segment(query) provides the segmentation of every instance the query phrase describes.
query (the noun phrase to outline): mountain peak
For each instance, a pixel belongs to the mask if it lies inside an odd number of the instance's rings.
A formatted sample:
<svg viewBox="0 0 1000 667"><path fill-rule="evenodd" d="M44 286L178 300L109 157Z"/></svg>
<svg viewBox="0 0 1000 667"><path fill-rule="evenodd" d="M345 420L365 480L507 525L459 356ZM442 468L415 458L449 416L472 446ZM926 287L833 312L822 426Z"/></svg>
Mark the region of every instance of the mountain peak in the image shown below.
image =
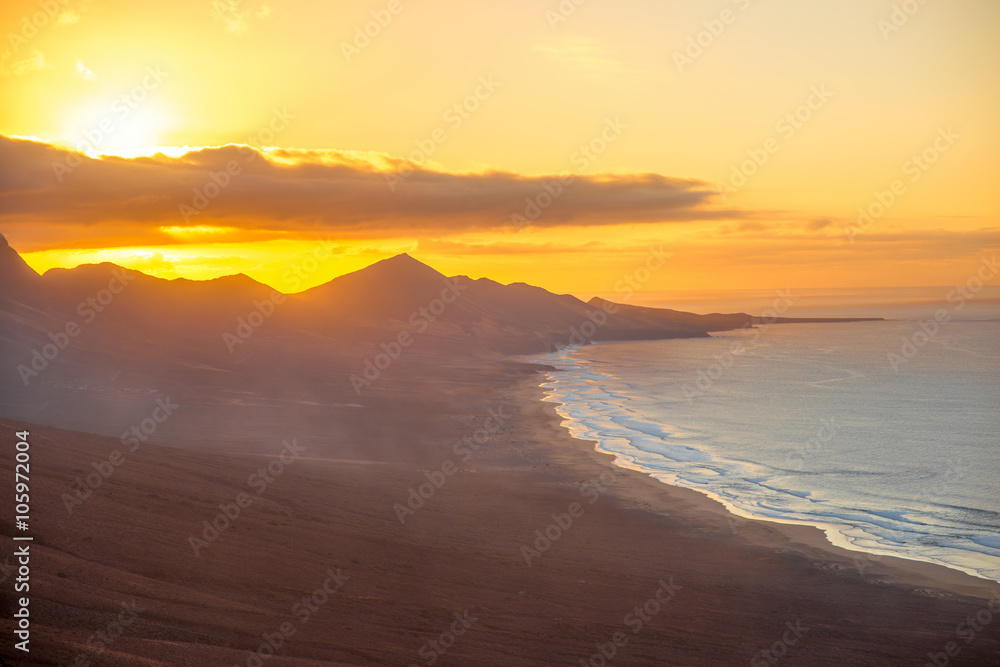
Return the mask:
<svg viewBox="0 0 1000 667"><path fill-rule="evenodd" d="M406 289L413 286L432 282L436 285L445 279L445 275L405 253L400 254L384 259L354 272L343 275L325 284L307 291L322 293L328 291L328 287L336 285L342 288L350 285L352 289L362 290L371 295L383 293L392 290Z"/></svg>
<svg viewBox="0 0 1000 667"><path fill-rule="evenodd" d="M37 290L40 282L40 277L37 272L28 265L14 248L10 246L5 236L0 233L0 297L14 297L18 295L25 296Z"/></svg>
<svg viewBox="0 0 1000 667"><path fill-rule="evenodd" d="M328 310L344 316L360 316L364 314L367 319L407 319L415 309L439 295L446 286L446 276L404 252L377 262L357 271L340 276L329 282L301 293L304 298L322 301Z"/></svg>
<svg viewBox="0 0 1000 667"><path fill-rule="evenodd" d="M196 286L201 285L226 287L230 286L239 288L241 287L268 288L268 286L243 273L238 273L234 274L229 274L208 279L199 280L181 277L173 279L169 282L175 282L179 284Z"/></svg>
<svg viewBox="0 0 1000 667"><path fill-rule="evenodd" d="M410 255L404 252L382 260L371 265L362 271L379 266L401 269L407 268L411 270L415 269L435 271L433 273L439 273L428 265L421 262Z"/></svg>

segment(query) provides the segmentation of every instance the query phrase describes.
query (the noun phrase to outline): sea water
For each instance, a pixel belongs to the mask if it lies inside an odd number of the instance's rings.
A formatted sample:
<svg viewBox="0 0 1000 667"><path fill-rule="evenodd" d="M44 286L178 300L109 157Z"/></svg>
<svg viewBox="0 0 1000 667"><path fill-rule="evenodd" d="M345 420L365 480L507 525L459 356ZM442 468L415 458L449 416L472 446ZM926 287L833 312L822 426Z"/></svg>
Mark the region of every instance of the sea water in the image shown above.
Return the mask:
<svg viewBox="0 0 1000 667"><path fill-rule="evenodd" d="M616 455L620 464L640 469L668 483L696 489L717 498L740 515L820 526L834 544L870 554L893 555L942 564L1000 582L1000 321L961 321L948 319L929 337L915 320L821 324L786 324L713 334L712 338L594 344L561 350L537 360L558 367L545 386L575 436L596 440L599 449Z"/></svg>

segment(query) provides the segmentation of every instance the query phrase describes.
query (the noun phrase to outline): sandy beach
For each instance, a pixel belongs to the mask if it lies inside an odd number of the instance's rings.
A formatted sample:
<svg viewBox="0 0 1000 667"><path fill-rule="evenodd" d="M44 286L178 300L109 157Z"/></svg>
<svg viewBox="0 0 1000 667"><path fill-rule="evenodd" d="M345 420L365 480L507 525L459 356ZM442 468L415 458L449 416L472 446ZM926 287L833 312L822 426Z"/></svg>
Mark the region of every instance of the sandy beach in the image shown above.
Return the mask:
<svg viewBox="0 0 1000 667"><path fill-rule="evenodd" d="M939 652L957 665L1000 665L1000 642L994 625L960 636L959 625L985 608L1000 586L937 566L896 559L864 560L829 545L817 529L738 519L706 497L615 466L590 443L569 437L551 403L542 401L541 369L499 360L470 375L447 369L427 372L423 381L445 409L433 416L414 409L414 396L386 390L397 410L379 415L378 429L400 429L394 438L364 437L348 449L319 438L298 438L298 454L274 442L270 452L221 454L144 443L69 515L63 494L123 443L114 439L2 420L0 438L12 442L15 430L31 430L36 539L31 548L33 633L31 657L17 665L513 665L590 664L667 665L922 665ZM376 428L359 409L350 427L361 433ZM12 455L4 448L3 476L12 479ZM252 476L270 463L269 483ZM103 654L94 647L105 632Z"/></svg>

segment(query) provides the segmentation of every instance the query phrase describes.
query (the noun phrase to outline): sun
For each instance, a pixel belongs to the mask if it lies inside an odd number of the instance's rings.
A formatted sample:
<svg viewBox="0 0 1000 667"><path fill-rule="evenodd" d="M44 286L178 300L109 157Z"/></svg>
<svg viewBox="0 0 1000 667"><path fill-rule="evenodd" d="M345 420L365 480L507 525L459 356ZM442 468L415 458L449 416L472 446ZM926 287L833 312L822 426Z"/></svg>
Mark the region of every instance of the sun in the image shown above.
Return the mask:
<svg viewBox="0 0 1000 667"><path fill-rule="evenodd" d="M111 104L97 103L80 107L64 119L62 143L73 149L91 156L112 155L124 157L134 157L150 154L153 148L164 143L164 138L170 126L170 116L162 105L151 103L136 104L124 99L116 99Z"/></svg>
<svg viewBox="0 0 1000 667"><path fill-rule="evenodd" d="M167 126L167 116L159 110L154 108L142 108L132 112L128 117L124 118L116 129L107 139L103 153L121 155L127 157L141 154L144 150L162 143L162 139Z"/></svg>

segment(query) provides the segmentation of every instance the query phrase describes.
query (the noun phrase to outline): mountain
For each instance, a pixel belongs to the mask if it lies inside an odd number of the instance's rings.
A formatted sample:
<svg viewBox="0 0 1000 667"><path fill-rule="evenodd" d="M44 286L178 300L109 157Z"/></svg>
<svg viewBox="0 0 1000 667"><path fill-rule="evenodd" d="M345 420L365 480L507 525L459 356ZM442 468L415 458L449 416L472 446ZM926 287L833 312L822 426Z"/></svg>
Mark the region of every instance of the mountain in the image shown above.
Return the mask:
<svg viewBox="0 0 1000 667"><path fill-rule="evenodd" d="M352 323L362 328L383 327L392 322L395 328L471 340L482 348L507 353L534 353L548 351L560 345L603 340L703 336L708 334L704 327L690 322L634 318L596 308L571 295L560 295L523 283L504 285L486 278L472 279L466 276L448 277L406 254L401 254L339 278L291 298L299 327L318 319L327 325Z"/></svg>
<svg viewBox="0 0 1000 667"><path fill-rule="evenodd" d="M614 309L622 315L632 320L646 323L652 326L688 326L709 332L733 330L762 324L831 323L853 321L874 321L882 318L788 318L777 316L754 316L744 313L721 314L717 313L703 315L661 308L645 307L615 303L595 296L587 303L594 308Z"/></svg>
<svg viewBox="0 0 1000 667"><path fill-rule="evenodd" d="M110 340L130 340L134 343L186 347L192 352L212 354L211 347L251 317L269 322L268 336L280 336L283 340L332 339L343 345L364 347L404 331L429 336L445 346L457 340L481 351L508 353L540 353L565 345L597 341L703 337L711 332L751 326L757 321L745 313L701 315L672 310L619 304L596 297L587 303L571 295L560 295L523 283L505 285L486 278L448 277L407 254L399 254L296 295L284 295L242 274L204 281L160 279L108 263L49 270L39 277L5 241L0 242L0 273L3 293L10 299L30 302L56 318L80 318ZM776 322L825 322L838 320L780 319Z"/></svg>
<svg viewBox="0 0 1000 667"><path fill-rule="evenodd" d="M182 340L196 346L207 338L216 338L257 312L274 323L273 329L292 336L317 335L344 339L362 345L379 337L373 330L400 331L411 329L416 333L472 342L480 349L511 353L543 353L561 345L603 341L707 336L709 332L751 326L757 321L746 313L701 315L671 310L618 304L597 297L586 303L571 295L560 295L523 283L504 285L485 278L449 277L403 253L296 295L286 296L242 274L205 281L165 280L106 263L51 270L39 277L4 239L0 243L0 287L9 299L30 300L50 313L66 317L82 317L109 336L166 344ZM777 322L826 322L839 320L781 319Z"/></svg>
<svg viewBox="0 0 1000 667"><path fill-rule="evenodd" d="M364 429L382 429L379 417L407 392L416 392L429 411L440 398L419 383L429 374L451 366L459 378L486 364L500 365L499 355L548 353L562 346L600 341L703 337L714 331L754 324L747 314L705 315L579 299L522 283L505 285L486 278L448 277L406 254L392 257L299 294L284 295L242 274L204 281L161 279L106 263L34 273L5 241L0 250L0 339L0 415L111 436L147 417L153 397L171 396L183 404L185 417L170 426L194 442L216 445L235 439L274 437L305 424L324 423L329 404L345 410L366 407ZM505 359L504 372L520 373L534 371ZM441 388L442 395L466 390L457 384Z"/></svg>
<svg viewBox="0 0 1000 667"><path fill-rule="evenodd" d="M41 288L41 278L9 244L5 236L0 233L0 299L19 300L30 299L36 295Z"/></svg>
<svg viewBox="0 0 1000 667"><path fill-rule="evenodd" d="M227 327L240 316L245 316L255 308L255 303L269 300L274 290L244 275L232 275L204 281L181 279L167 280L124 268L111 263L101 263L66 269L51 269L41 276L45 303L49 309L67 318L83 319L83 323L117 336L126 336L153 342L186 339L198 339Z"/></svg>
<svg viewBox="0 0 1000 667"><path fill-rule="evenodd" d="M307 304L310 309L338 319L372 321L398 320L405 321L419 304L431 301L447 288L447 277L404 253L378 262L360 270L336 278L329 282L296 295L295 300L302 304Z"/></svg>

